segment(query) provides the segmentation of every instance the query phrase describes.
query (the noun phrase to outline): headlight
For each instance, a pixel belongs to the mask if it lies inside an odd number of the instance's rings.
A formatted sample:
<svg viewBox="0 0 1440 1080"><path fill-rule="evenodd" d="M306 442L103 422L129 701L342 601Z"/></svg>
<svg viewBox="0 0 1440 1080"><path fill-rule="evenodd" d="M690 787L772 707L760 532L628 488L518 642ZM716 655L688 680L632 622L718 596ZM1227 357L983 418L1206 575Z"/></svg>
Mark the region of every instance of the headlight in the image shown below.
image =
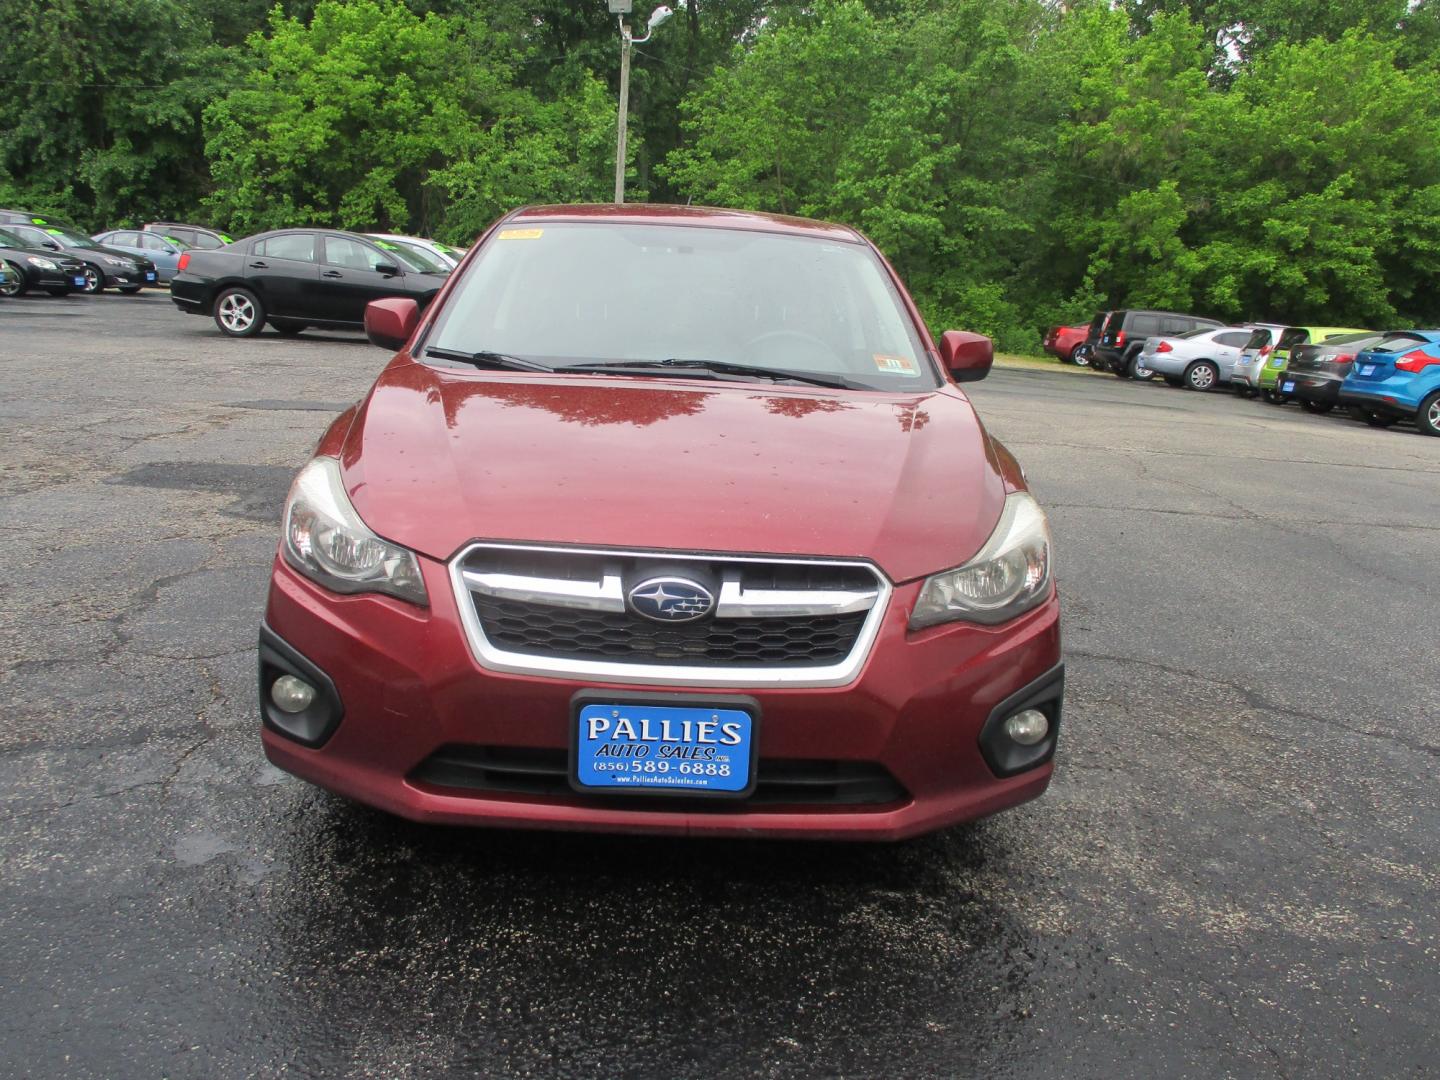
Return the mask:
<svg viewBox="0 0 1440 1080"><path fill-rule="evenodd" d="M910 620L912 630L955 620L992 624L1006 621L1041 603L1048 594L1052 573L1049 532L1044 513L1032 497L1024 492L1008 495L1001 518L981 551L962 567L931 576L924 583Z"/></svg>
<svg viewBox="0 0 1440 1080"><path fill-rule="evenodd" d="M381 592L424 606L429 602L415 553L377 537L360 519L345 492L337 460L321 456L308 463L296 477L285 505L282 551L287 562L298 571L327 588L340 593Z"/></svg>
<svg viewBox="0 0 1440 1080"><path fill-rule="evenodd" d="M52 260L44 257L36 256L27 256L27 262L32 265L45 270L54 270L58 269L58 265Z"/></svg>

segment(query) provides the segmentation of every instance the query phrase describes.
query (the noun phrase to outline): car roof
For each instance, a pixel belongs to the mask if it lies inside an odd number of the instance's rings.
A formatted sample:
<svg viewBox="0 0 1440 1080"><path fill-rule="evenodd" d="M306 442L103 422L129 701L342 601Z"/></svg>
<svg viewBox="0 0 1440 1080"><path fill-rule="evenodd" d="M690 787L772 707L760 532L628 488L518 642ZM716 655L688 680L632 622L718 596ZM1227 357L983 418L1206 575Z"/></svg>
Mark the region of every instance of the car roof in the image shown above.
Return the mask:
<svg viewBox="0 0 1440 1080"><path fill-rule="evenodd" d="M631 204L593 204L528 206L514 212L506 221L594 222L601 221L630 224L661 224L733 229L822 238L853 243L867 243L862 235L850 226L791 216L711 207L635 203Z"/></svg>

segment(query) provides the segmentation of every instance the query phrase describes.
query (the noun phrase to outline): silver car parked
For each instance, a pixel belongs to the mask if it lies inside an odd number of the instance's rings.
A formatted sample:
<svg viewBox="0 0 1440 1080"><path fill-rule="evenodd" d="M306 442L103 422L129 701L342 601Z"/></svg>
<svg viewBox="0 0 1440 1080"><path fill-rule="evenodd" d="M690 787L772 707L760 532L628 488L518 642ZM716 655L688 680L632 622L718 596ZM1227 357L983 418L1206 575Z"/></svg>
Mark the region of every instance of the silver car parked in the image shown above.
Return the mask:
<svg viewBox="0 0 1440 1080"><path fill-rule="evenodd" d="M1147 337L1139 357L1139 366L1162 376L1170 385L1204 391L1229 382L1246 344L1252 336L1252 327L1201 328L1176 336Z"/></svg>

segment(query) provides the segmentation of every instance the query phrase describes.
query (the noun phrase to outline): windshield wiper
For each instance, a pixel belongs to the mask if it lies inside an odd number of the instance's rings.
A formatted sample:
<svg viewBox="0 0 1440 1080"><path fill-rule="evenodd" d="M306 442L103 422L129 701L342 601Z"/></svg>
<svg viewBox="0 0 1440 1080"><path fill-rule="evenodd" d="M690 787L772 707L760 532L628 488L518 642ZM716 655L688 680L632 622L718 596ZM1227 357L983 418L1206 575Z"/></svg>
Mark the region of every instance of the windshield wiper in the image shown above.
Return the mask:
<svg viewBox="0 0 1440 1080"><path fill-rule="evenodd" d="M678 377L717 377L728 375L769 379L776 381L793 381L826 387L846 389L869 389L864 386L841 375L756 366L722 361L678 358L669 358L661 360L644 360L588 363L565 365L559 370L582 373L650 375L669 372Z"/></svg>
<svg viewBox="0 0 1440 1080"><path fill-rule="evenodd" d="M556 370L551 366L507 354L485 350L474 352L467 352L436 347L426 348L426 356L446 360L470 364L477 367L516 370L550 372Z"/></svg>

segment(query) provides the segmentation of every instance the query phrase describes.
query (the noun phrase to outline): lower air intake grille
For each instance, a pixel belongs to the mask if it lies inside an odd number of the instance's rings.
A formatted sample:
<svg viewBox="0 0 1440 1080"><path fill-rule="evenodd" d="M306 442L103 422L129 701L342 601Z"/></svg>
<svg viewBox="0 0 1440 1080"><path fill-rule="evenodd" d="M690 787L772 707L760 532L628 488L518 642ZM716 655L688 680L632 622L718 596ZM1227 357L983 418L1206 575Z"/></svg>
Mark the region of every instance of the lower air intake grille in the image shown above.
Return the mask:
<svg viewBox="0 0 1440 1080"><path fill-rule="evenodd" d="M908 798L906 790L881 765L869 762L761 759L757 767L755 792L739 802L664 800L683 803L687 810L701 808L713 811L744 804L827 806L894 804ZM564 749L455 745L442 747L413 770L409 780L436 787L485 792L585 798L568 786L568 757ZM639 803L651 810L656 809L656 799L628 800L621 796L603 795L606 805Z"/></svg>

